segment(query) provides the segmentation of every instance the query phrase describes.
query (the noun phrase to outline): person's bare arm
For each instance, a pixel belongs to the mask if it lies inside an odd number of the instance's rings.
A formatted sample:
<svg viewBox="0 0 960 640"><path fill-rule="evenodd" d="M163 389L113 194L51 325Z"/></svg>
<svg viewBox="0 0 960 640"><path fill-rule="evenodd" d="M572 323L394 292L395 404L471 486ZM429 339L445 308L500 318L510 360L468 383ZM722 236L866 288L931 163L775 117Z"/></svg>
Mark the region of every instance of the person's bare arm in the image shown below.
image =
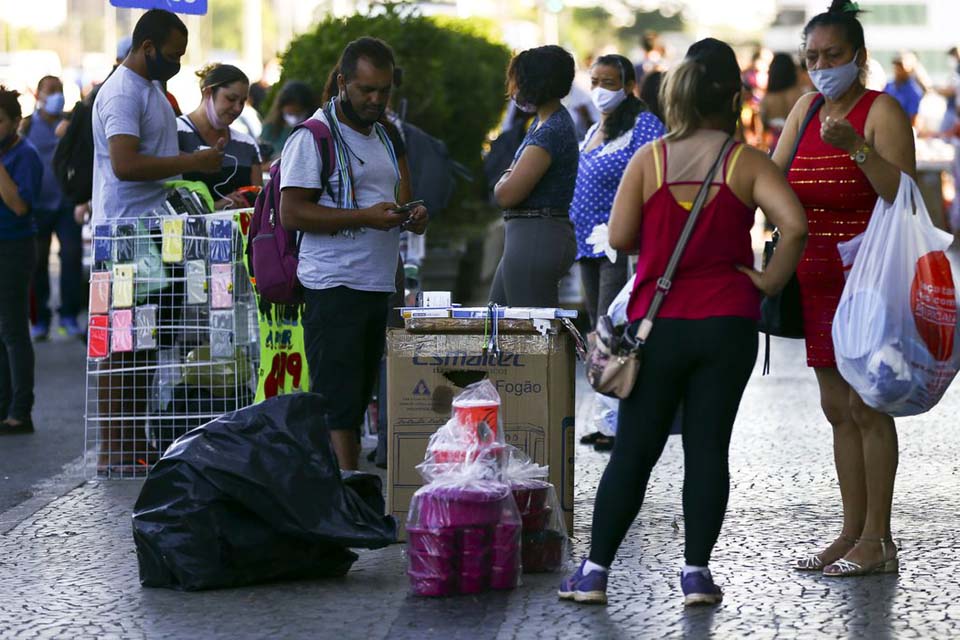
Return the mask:
<svg viewBox="0 0 960 640"><path fill-rule="evenodd" d="M283 226L287 229L320 234L334 234L344 230L366 227L382 230L388 230L398 226L407 219L407 215L394 212L398 205L391 202L383 202L365 209L340 209L327 207L317 204L320 194L319 190L294 187L286 187L281 191L280 206L280 215Z"/></svg>
<svg viewBox="0 0 960 640"><path fill-rule="evenodd" d="M614 199L609 224L609 242L611 247L618 251L633 253L637 252L644 199L644 183L645 163L651 162L654 151L654 144L647 144L637 151L627 165Z"/></svg>
<svg viewBox="0 0 960 640"><path fill-rule="evenodd" d="M854 154L865 141L871 148L865 161L860 167L876 192L888 203L894 200L899 189L901 172L916 178L916 155L912 129L908 117L898 102L888 94L882 94L876 98L868 115L865 127L866 139L858 134L846 119L825 121L820 133L824 141L849 154Z"/></svg>
<svg viewBox="0 0 960 640"><path fill-rule="evenodd" d="M153 181L162 180L185 172L214 173L220 170L223 160L223 147L226 141L221 139L215 148L202 150L189 154L181 154L176 156L160 157L139 153L140 138L129 135L114 135L109 140L109 152L112 168L118 179L125 181Z"/></svg>
<svg viewBox="0 0 960 640"><path fill-rule="evenodd" d="M766 295L774 295L783 289L796 269L802 255L808 234L806 215L795 193L785 178L781 168L761 153L753 149L745 149L741 161L746 175L753 176L751 199L761 208L766 216L779 230L780 238L772 259L763 272L758 272L749 265L738 265L738 269L749 276L757 288Z"/></svg>
<svg viewBox="0 0 960 640"><path fill-rule="evenodd" d="M20 195L18 187L9 174L4 166L0 163L0 197L6 206L12 210L14 214L21 217L26 215L30 210L28 203L24 201Z"/></svg>
<svg viewBox="0 0 960 640"><path fill-rule="evenodd" d="M788 116L772 156L773 161L780 167L781 171L785 171L791 155L796 144L799 133L799 128L809 109L816 94L810 93L804 95L795 103Z"/></svg>
<svg viewBox="0 0 960 640"><path fill-rule="evenodd" d="M494 189L495 200L500 207L505 208L515 207L524 201L530 194L547 171L552 163L552 157L543 147L528 145L521 154L514 165L501 177Z"/></svg>

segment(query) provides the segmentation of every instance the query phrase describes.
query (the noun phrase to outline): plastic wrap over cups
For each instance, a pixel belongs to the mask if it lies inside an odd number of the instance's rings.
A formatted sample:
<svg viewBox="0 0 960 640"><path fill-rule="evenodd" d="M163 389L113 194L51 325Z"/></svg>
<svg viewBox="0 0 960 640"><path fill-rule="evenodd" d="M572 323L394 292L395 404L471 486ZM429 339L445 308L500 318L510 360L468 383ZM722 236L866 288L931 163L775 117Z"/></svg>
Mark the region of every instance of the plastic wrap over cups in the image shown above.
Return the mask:
<svg viewBox="0 0 960 640"><path fill-rule="evenodd" d="M504 437L500 412L501 401L497 390L488 379L468 386L453 401L453 417L447 425L436 432L429 441L424 462L417 466L425 481L430 482L436 477L457 469L460 464L477 460L498 468L505 448Z"/></svg>
<svg viewBox="0 0 960 640"><path fill-rule="evenodd" d="M498 414L499 398L494 387L487 382L473 385L454 401L454 417L431 437L425 459L418 469L428 483L413 495L407 523L409 574L413 593L422 596L443 596L478 593L488 589L513 589L519 584L521 565L520 535L522 524L510 485L501 480L501 457L505 448Z"/></svg>
<svg viewBox="0 0 960 640"><path fill-rule="evenodd" d="M525 573L535 573L562 570L568 556L568 537L555 487L546 480L549 474L549 468L535 463L519 449L508 447L502 474L504 481L509 483L521 520L522 567Z"/></svg>
<svg viewBox="0 0 960 640"><path fill-rule="evenodd" d="M949 247L953 237L933 226L916 183L903 173L898 193L892 205L880 198L857 248L852 241L840 250L846 264L855 255L833 323L832 334L839 372L869 406L893 416L907 416L923 413L937 404L960 368L960 350L955 339L958 323L956 283L960 274L950 262L959 247Z"/></svg>

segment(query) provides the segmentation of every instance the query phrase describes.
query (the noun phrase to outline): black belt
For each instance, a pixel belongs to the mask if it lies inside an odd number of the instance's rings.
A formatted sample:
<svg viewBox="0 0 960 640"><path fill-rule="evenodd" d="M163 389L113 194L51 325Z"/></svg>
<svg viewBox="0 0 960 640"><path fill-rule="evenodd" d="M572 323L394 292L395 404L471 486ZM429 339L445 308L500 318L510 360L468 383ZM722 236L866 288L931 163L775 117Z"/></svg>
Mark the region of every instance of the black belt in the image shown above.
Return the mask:
<svg viewBox="0 0 960 640"><path fill-rule="evenodd" d="M565 209L547 208L539 208L537 209L507 209L503 210L504 219L507 220L519 218L556 218L569 220L569 211Z"/></svg>

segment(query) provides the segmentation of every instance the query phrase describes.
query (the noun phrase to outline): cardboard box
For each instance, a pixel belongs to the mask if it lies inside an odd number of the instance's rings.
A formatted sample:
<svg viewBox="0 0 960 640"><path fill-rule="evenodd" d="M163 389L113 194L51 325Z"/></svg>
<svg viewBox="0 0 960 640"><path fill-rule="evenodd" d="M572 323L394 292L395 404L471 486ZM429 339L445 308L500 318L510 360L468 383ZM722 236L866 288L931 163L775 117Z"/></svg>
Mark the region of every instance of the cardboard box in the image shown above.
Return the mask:
<svg viewBox="0 0 960 640"><path fill-rule="evenodd" d="M555 321L547 335L538 333L530 320L500 321L500 356L483 353L484 336L483 321L440 319L408 320L407 329L391 330L388 335L388 470L387 509L399 520L401 540L405 539L405 525L411 497L424 482L415 467L422 462L430 436L450 419L452 399L467 385L488 377L501 394L501 414L507 442L525 451L537 463L550 466L550 483L555 485L568 530L573 531L574 475L575 357L572 337Z"/></svg>

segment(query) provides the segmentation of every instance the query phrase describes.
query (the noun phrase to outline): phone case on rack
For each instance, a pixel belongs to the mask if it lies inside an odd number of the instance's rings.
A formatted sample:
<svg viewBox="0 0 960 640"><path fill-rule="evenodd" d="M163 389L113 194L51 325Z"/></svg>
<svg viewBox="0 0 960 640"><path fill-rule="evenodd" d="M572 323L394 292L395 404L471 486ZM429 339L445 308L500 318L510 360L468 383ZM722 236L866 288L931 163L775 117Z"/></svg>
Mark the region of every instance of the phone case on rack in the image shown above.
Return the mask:
<svg viewBox="0 0 960 640"><path fill-rule="evenodd" d="M135 340L135 346L136 350L149 350L156 349L158 345L157 340L157 305L142 305L135 308L135 327L136 331Z"/></svg>
<svg viewBox="0 0 960 640"><path fill-rule="evenodd" d="M114 262L119 263L131 263L135 261L135 240L136 230L134 224L125 223L116 225L113 244L114 254Z"/></svg>
<svg viewBox="0 0 960 640"><path fill-rule="evenodd" d="M165 218L162 224L162 260L166 263L178 263L183 261L183 219L179 218Z"/></svg>
<svg viewBox="0 0 960 640"><path fill-rule="evenodd" d="M207 246L208 242L205 224L202 218L196 216L192 216L184 219L184 254L186 260L201 260L207 258Z"/></svg>
<svg viewBox="0 0 960 640"><path fill-rule="evenodd" d="M91 273L89 311L90 314L105 314L109 311L110 293L110 272L106 271L95 271Z"/></svg>
<svg viewBox="0 0 960 640"><path fill-rule="evenodd" d="M198 196L192 191L185 187L181 187L176 190L180 195L189 215L201 215L208 213L205 207L201 204Z"/></svg>
<svg viewBox="0 0 960 640"><path fill-rule="evenodd" d="M175 215L187 215L189 212L184 202L180 193L176 190L171 190L168 194L164 205L170 210L172 210Z"/></svg>
<svg viewBox="0 0 960 640"><path fill-rule="evenodd" d="M103 224L101 225L95 225L93 242L94 246L94 263L103 263L112 260L112 229L110 225Z"/></svg>
<svg viewBox="0 0 960 640"><path fill-rule="evenodd" d="M115 353L125 352L129 352L133 350L133 313L132 309L123 309L111 311L111 351Z"/></svg>
<svg viewBox="0 0 960 640"><path fill-rule="evenodd" d="M210 243L209 247L210 251L210 261L213 263L232 263L231 247L233 228L231 221L227 220L211 220L209 227Z"/></svg>
<svg viewBox="0 0 960 640"><path fill-rule="evenodd" d="M133 301L134 265L128 264L117 264L113 266L113 308L128 308L133 306Z"/></svg>
<svg viewBox="0 0 960 640"><path fill-rule="evenodd" d="M212 302L211 307L215 309L227 309L233 306L233 264L213 264L211 267L211 282Z"/></svg>
<svg viewBox="0 0 960 640"><path fill-rule="evenodd" d="M208 298L207 293L207 284L205 260L189 260L185 263L186 291L187 304L205 304Z"/></svg>
<svg viewBox="0 0 960 640"><path fill-rule="evenodd" d="M234 356L233 335L233 312L229 310L222 310L220 311L211 311L210 316L210 349L211 357L216 358L231 358Z"/></svg>
<svg viewBox="0 0 960 640"><path fill-rule="evenodd" d="M109 357L110 352L109 348L110 344L109 329L109 316L105 315L91 315L88 320L88 357L98 359Z"/></svg>

